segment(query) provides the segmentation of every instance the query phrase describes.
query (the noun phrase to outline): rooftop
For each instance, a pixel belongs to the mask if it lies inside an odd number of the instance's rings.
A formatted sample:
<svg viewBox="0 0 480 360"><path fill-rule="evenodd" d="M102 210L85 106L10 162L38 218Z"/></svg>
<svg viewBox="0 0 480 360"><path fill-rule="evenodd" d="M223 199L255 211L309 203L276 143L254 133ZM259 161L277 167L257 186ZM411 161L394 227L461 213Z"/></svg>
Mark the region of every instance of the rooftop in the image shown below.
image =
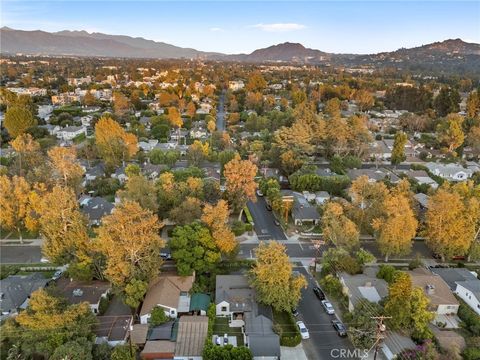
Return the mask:
<svg viewBox="0 0 480 360"><path fill-rule="evenodd" d="M175 357L187 357L202 356L203 349L208 331L208 316L182 316L179 321L178 333L175 350Z"/></svg>

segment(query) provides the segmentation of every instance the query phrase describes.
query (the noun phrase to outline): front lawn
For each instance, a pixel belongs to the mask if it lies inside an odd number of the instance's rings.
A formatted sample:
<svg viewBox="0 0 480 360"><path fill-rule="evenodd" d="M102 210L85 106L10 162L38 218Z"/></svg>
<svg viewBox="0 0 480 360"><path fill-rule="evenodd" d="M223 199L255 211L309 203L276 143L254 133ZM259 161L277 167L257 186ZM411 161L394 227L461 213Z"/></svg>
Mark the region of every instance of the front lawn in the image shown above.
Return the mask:
<svg viewBox="0 0 480 360"><path fill-rule="evenodd" d="M280 337L280 344L283 346L287 346L292 347L297 346L301 342L301 338L300 333L293 317L290 313L285 311L281 312L273 310L273 316L274 330Z"/></svg>
<svg viewBox="0 0 480 360"><path fill-rule="evenodd" d="M213 328L213 334L217 335L222 336L226 333L230 336L236 336L237 338L237 346L243 346L244 344L244 340L242 332L240 327L229 327L228 322L228 318L226 317L217 317L216 316L215 321Z"/></svg>

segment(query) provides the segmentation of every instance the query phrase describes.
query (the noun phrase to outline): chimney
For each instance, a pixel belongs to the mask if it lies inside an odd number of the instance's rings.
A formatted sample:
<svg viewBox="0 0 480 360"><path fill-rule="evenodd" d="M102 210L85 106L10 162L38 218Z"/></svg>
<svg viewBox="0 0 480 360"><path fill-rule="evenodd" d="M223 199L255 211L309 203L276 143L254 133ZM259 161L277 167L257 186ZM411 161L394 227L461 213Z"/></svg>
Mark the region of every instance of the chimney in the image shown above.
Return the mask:
<svg viewBox="0 0 480 360"><path fill-rule="evenodd" d="M433 295L435 292L435 286L432 284L427 284L426 287L426 293L429 295Z"/></svg>

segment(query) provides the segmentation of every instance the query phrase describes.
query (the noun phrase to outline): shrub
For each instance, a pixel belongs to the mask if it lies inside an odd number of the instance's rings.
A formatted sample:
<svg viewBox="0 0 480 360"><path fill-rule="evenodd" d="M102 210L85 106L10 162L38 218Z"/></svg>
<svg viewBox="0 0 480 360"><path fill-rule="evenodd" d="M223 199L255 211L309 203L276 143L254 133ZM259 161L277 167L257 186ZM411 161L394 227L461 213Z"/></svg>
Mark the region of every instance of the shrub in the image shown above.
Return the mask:
<svg viewBox="0 0 480 360"><path fill-rule="evenodd" d="M394 280L398 272L399 271L392 266L390 265L380 265L379 270L377 274L377 278L385 280L388 284L392 284Z"/></svg>
<svg viewBox="0 0 480 360"><path fill-rule="evenodd" d="M152 326L156 326L160 325L169 321L169 317L165 314L164 308L157 306L152 310L150 319L150 323Z"/></svg>
<svg viewBox="0 0 480 360"><path fill-rule="evenodd" d="M475 336L480 336L480 316L475 313L471 308L462 301L461 300L459 308L458 313L459 318L463 321L465 328L469 331Z"/></svg>
<svg viewBox="0 0 480 360"><path fill-rule="evenodd" d="M423 262L419 254L417 254L416 258L411 260L408 266L409 270L413 270L415 269L423 266Z"/></svg>
<svg viewBox="0 0 480 360"><path fill-rule="evenodd" d="M480 359L480 348L476 347L478 348L468 348L463 351L462 355L464 360L475 360Z"/></svg>
<svg viewBox="0 0 480 360"><path fill-rule="evenodd" d="M300 344L301 342L301 335L299 334L297 334L293 336L281 336L280 339L280 345L283 346L290 347L294 347Z"/></svg>
<svg viewBox="0 0 480 360"><path fill-rule="evenodd" d="M237 220L233 222L231 228L235 236L239 236L243 234L246 230L246 224L241 221Z"/></svg>
<svg viewBox="0 0 480 360"><path fill-rule="evenodd" d="M320 280L320 284L323 290L329 294L336 298L340 298L342 295L342 286L338 278L330 274L329 274Z"/></svg>

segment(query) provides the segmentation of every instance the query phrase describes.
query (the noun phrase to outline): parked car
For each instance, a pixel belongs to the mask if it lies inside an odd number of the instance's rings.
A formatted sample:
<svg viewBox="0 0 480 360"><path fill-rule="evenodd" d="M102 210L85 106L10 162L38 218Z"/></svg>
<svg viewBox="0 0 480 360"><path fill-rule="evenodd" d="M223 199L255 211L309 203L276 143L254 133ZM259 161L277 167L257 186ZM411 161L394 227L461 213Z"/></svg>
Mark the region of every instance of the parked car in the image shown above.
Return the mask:
<svg viewBox="0 0 480 360"><path fill-rule="evenodd" d="M318 287L317 286L313 288L313 291L319 300L323 300L325 299L325 295L322 290Z"/></svg>
<svg viewBox="0 0 480 360"><path fill-rule="evenodd" d="M267 203L266 205L266 209L269 211L272 211L272 206L271 205Z"/></svg>
<svg viewBox="0 0 480 360"><path fill-rule="evenodd" d="M297 321L296 323L299 329L302 339L309 339L309 332L307 328L303 322L304 321Z"/></svg>
<svg viewBox="0 0 480 360"><path fill-rule="evenodd" d="M322 300L321 303L327 314L332 315L336 314L335 313L334 309L331 303L327 300Z"/></svg>
<svg viewBox="0 0 480 360"><path fill-rule="evenodd" d="M216 337L215 341L216 345L220 346L221 344L222 338L220 336L216 336Z"/></svg>
<svg viewBox="0 0 480 360"><path fill-rule="evenodd" d="M280 226L280 223L278 219L274 218L274 222L276 226Z"/></svg>
<svg viewBox="0 0 480 360"><path fill-rule="evenodd" d="M347 336L347 331L345 325L340 321L341 320L335 319L331 321L334 328L339 336L343 337Z"/></svg>
<svg viewBox="0 0 480 360"><path fill-rule="evenodd" d="M295 317L297 317L299 314L298 310L295 308L293 308L292 311L292 315Z"/></svg>
<svg viewBox="0 0 480 360"><path fill-rule="evenodd" d="M62 270L58 270L53 274L52 278L53 280L57 280L62 276L63 272Z"/></svg>
<svg viewBox="0 0 480 360"><path fill-rule="evenodd" d="M224 346L225 345L229 344L228 343L228 335L229 334L225 333L223 339Z"/></svg>
<svg viewBox="0 0 480 360"><path fill-rule="evenodd" d="M256 191L257 196L262 197L265 195L259 190Z"/></svg>
<svg viewBox="0 0 480 360"><path fill-rule="evenodd" d="M170 253L162 252L161 251L160 256L161 258L165 260L171 260L172 258L171 254Z"/></svg>

